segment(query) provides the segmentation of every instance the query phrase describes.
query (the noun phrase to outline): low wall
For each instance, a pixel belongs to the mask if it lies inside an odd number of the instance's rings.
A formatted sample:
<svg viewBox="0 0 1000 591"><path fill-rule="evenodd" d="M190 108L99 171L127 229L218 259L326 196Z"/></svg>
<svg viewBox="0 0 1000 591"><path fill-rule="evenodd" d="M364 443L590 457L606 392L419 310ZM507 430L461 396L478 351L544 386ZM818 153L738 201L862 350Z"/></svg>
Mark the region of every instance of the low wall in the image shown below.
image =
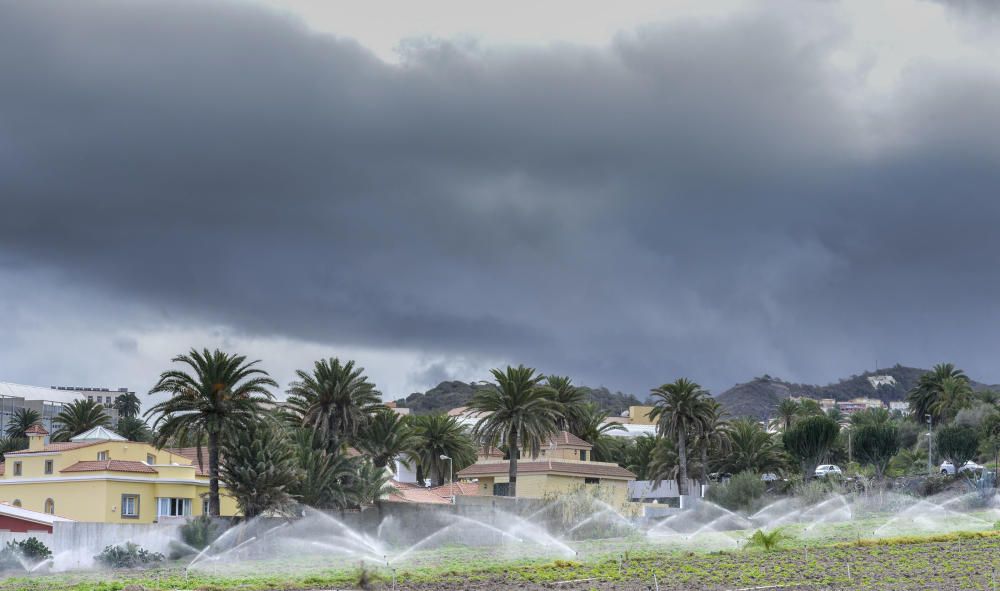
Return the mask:
<svg viewBox="0 0 1000 591"><path fill-rule="evenodd" d="M88 568L94 566L94 556L100 553L106 546L123 544L130 542L137 544L152 552L169 553L171 543L179 540L179 524L117 524L74 522L55 522L50 547L53 553L55 570L63 570L73 568Z"/></svg>

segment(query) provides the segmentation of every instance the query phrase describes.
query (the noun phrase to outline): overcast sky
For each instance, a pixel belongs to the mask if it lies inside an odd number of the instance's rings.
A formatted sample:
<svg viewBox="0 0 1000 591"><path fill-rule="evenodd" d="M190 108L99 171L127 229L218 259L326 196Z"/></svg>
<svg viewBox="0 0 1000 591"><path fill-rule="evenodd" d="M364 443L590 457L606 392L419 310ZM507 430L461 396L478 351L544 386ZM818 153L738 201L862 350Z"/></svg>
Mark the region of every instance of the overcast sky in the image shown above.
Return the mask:
<svg viewBox="0 0 1000 591"><path fill-rule="evenodd" d="M490 367L516 362L636 394L684 375L717 392L762 373L819 384L881 365L955 361L979 381L1000 382L1000 231L1000 13L987 2L753 2L535 3L142 0L0 1L0 381L148 389L173 356L192 347L220 347L260 359L282 384L320 357L354 358L392 399L447 379L482 380Z"/></svg>

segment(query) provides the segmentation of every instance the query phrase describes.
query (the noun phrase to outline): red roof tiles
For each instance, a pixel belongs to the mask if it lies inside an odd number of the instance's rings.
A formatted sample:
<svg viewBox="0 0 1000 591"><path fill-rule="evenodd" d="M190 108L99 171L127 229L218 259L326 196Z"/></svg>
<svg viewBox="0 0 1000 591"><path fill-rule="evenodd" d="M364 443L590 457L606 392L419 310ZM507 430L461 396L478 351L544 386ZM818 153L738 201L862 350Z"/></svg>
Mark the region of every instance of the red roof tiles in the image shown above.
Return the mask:
<svg viewBox="0 0 1000 591"><path fill-rule="evenodd" d="M59 471L62 473L81 472L104 471L126 472L139 473L157 473L157 471L148 465L142 462L118 460L110 459L112 460L94 461L80 461Z"/></svg>
<svg viewBox="0 0 1000 591"><path fill-rule="evenodd" d="M96 445L109 443L109 440L94 440L92 441L68 442L63 442L51 443L47 445L41 450L35 450L25 449L16 451L8 452L4 454L6 456L24 454L38 453L59 452L82 448Z"/></svg>

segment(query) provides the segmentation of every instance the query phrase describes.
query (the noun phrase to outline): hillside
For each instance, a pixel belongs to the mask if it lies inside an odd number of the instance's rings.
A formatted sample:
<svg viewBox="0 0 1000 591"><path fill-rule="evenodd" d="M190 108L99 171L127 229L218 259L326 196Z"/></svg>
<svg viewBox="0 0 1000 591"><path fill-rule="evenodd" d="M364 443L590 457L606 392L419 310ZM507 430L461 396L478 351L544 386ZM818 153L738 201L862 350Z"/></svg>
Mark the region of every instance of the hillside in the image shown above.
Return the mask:
<svg viewBox="0 0 1000 591"><path fill-rule="evenodd" d="M859 397L877 398L885 402L904 400L908 391L914 387L922 374L927 373L927 369L907 367L898 364L890 368L880 369L876 372L865 372L824 386L790 383L775 377L765 375L735 386L717 395L716 399L726 407L731 416L750 416L763 419L772 415L775 408L781 400L790 396L804 396L816 399L829 398L841 401ZM881 385L877 389L867 379L872 376L892 376L896 384ZM973 381L973 387L978 390L991 387L984 384Z"/></svg>
<svg viewBox="0 0 1000 591"><path fill-rule="evenodd" d="M460 381L446 381L423 393L412 393L404 399L397 399L397 406L409 408L415 414L432 414L438 412L445 412L453 408L467 405L475 390L473 385ZM605 387L593 388L581 386L589 399L611 415L619 415L630 406L643 404L640 400L633 395L620 392L612 392Z"/></svg>

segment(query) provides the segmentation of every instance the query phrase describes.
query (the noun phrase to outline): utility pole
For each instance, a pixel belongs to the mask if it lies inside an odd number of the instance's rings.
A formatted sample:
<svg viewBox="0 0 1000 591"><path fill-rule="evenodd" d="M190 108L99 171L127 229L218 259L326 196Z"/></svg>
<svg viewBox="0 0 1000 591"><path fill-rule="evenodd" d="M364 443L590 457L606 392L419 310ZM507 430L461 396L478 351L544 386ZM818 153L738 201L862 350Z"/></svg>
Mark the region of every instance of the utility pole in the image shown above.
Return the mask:
<svg viewBox="0 0 1000 591"><path fill-rule="evenodd" d="M455 504L454 488L453 471L453 463L452 458L444 454L440 455L440 460L447 460L449 463L449 473L450 491L451 503Z"/></svg>

